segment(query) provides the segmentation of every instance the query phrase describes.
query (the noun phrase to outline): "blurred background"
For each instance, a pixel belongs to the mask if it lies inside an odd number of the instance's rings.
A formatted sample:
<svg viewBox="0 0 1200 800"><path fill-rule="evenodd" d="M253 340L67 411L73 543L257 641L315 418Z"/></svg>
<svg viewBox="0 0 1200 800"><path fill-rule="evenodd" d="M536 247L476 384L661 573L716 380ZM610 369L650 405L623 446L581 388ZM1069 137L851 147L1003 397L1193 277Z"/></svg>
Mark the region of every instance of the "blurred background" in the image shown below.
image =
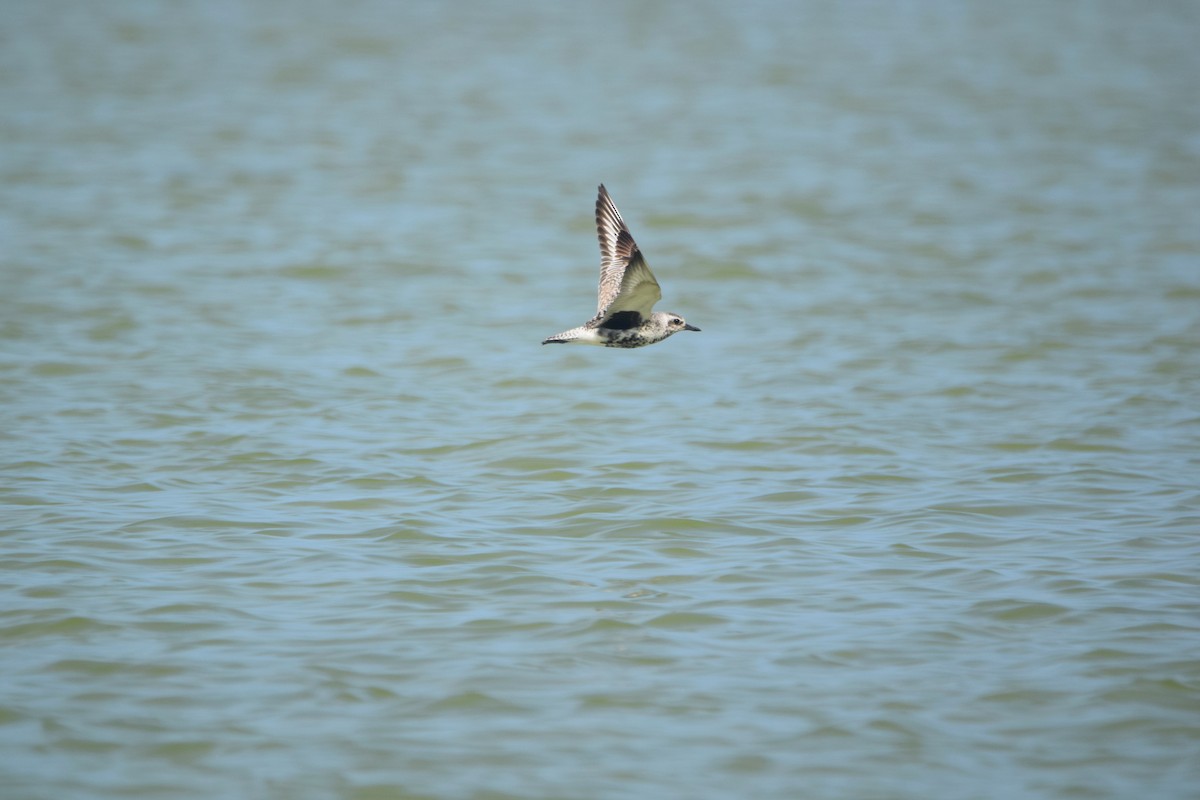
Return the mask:
<svg viewBox="0 0 1200 800"><path fill-rule="evenodd" d="M0 423L0 780L5 798L497 798L1187 798L1200 783L1200 457L1200 5L1107 2L514 2L0 1ZM663 287L662 304L704 330L636 351L538 345L593 313L598 263L592 204L604 181Z"/></svg>

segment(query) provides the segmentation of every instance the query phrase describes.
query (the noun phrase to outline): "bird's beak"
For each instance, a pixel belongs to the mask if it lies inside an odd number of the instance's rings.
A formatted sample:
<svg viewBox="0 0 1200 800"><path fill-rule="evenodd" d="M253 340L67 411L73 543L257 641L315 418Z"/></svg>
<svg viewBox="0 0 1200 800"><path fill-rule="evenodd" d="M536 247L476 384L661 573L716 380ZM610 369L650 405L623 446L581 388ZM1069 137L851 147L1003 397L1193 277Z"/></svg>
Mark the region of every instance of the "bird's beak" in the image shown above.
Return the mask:
<svg viewBox="0 0 1200 800"><path fill-rule="evenodd" d="M700 329L690 324L684 324L683 330L694 331L699 333L701 329Z"/></svg>

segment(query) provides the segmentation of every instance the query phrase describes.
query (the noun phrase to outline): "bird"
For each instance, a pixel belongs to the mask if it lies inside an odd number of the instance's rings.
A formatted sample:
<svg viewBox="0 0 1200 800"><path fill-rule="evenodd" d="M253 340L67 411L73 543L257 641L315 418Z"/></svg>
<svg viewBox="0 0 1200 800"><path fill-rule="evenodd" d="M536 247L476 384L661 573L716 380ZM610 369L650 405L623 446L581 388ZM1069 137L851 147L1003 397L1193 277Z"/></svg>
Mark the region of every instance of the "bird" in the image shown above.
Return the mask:
<svg viewBox="0 0 1200 800"><path fill-rule="evenodd" d="M582 325L546 338L541 344L572 343L622 348L637 348L661 342L679 331L701 331L675 312L651 311L661 297L661 289L604 185L599 185L595 213L601 257L597 312L594 317Z"/></svg>

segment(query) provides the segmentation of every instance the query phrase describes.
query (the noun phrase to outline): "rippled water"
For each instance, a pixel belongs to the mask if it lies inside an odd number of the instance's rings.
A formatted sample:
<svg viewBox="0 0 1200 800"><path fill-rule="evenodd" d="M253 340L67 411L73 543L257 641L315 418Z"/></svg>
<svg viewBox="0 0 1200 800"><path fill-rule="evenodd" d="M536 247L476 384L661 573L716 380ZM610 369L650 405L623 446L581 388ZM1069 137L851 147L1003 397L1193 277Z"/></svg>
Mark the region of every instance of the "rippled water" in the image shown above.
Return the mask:
<svg viewBox="0 0 1200 800"><path fill-rule="evenodd" d="M544 798L1060 798L1195 797L1200 780L1200 354L1200 103L1200 15L1191 3L659 4L397 4L377 3L7 3L0 12L0 495L5 523L0 545L0 781L5 797ZM597 267L591 206L600 180L608 185L676 310L703 329L639 351L539 347L540 340L589 316Z"/></svg>

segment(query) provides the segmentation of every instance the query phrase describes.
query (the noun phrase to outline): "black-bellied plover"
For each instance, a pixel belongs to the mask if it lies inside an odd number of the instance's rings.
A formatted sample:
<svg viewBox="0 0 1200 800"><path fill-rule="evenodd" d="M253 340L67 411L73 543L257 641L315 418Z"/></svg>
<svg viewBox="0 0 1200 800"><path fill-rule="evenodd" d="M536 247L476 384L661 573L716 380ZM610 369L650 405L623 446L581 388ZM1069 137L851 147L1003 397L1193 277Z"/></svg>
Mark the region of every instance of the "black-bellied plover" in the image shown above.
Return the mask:
<svg viewBox="0 0 1200 800"><path fill-rule="evenodd" d="M605 187L600 184L595 213L601 256L597 314L587 323L547 338L542 343L576 343L625 348L635 348L657 343L682 330L697 331L701 330L688 324L681 315L671 312L652 312L653 305L661 299L661 289Z"/></svg>

